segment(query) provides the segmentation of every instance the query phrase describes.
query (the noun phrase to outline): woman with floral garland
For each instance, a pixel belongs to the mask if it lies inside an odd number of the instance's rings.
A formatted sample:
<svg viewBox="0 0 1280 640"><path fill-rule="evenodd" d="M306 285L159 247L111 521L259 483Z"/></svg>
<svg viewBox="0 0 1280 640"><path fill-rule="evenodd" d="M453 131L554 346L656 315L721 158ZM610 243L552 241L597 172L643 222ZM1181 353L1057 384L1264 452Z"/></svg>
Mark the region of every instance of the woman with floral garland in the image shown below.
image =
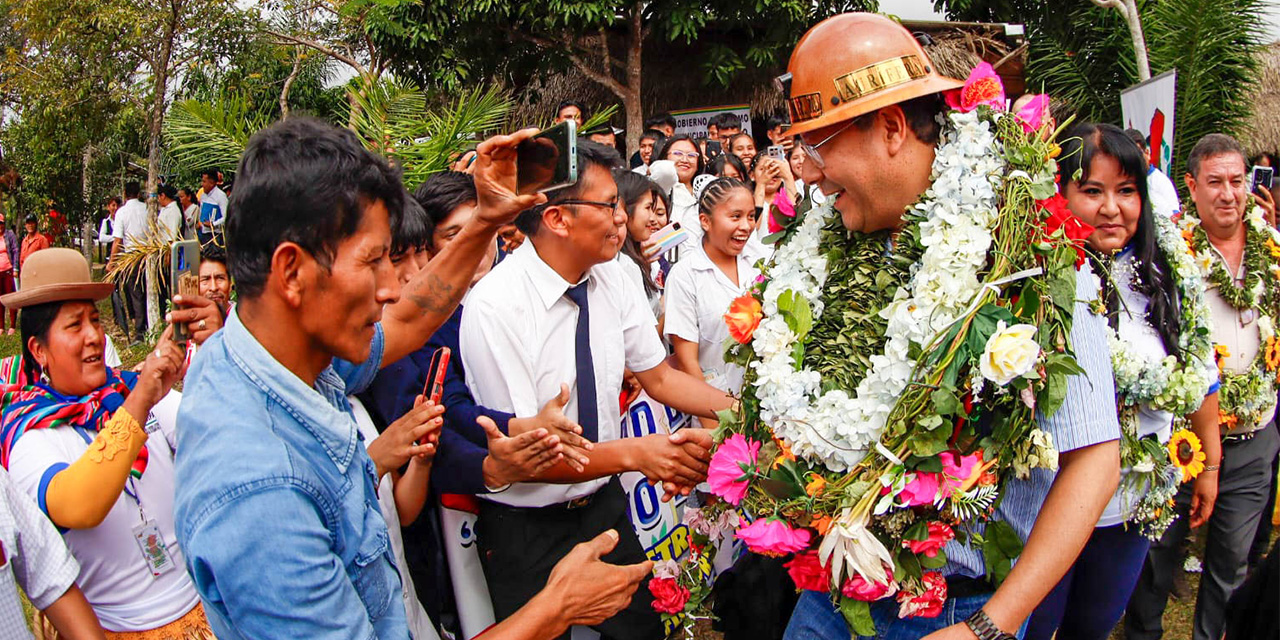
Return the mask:
<svg viewBox="0 0 1280 640"><path fill-rule="evenodd" d="M1120 618L1140 574L1151 540L1158 539L1174 516L1169 504L1179 484L1202 472L1196 487L1205 508L1192 515L1193 521L1203 521L1211 508L1216 490L1218 456L1217 371L1208 332L1209 314L1204 298L1204 282L1174 223L1152 213L1142 152L1119 128L1108 124L1081 123L1067 132L1057 169L1066 205L1075 216L1095 229L1086 241L1101 274L1109 265L1110 277L1103 282L1103 303L1111 330L1109 336L1122 438L1121 454L1122 480L1078 559L1029 620L1027 639L1048 640L1056 633L1060 640L1089 639L1105 640ZM1173 433L1175 420L1188 417L1194 432Z"/></svg>
<svg viewBox="0 0 1280 640"><path fill-rule="evenodd" d="M725 363L723 346L731 333L725 321L726 310L732 313L729 304L751 285L760 273L755 264L758 256L746 249L755 227L756 211L751 190L741 181L731 178L718 178L706 187L698 203L700 224L703 231L700 250L692 250L674 267L666 284L666 317L664 330L672 345L678 368L693 376L704 378L714 387L736 394L742 383L744 371L741 366Z"/></svg>

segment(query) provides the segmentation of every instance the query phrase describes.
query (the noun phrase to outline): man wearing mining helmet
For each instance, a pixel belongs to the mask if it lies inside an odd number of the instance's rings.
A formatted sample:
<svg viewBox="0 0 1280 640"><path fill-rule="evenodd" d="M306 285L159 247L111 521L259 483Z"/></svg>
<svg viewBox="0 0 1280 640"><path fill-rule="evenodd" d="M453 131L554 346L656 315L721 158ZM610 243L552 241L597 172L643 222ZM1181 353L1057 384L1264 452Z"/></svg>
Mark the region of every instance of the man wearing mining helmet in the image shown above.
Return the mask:
<svg viewBox="0 0 1280 640"><path fill-rule="evenodd" d="M905 211L931 187L931 171L941 127L938 116L948 110L942 93L960 88L963 83L940 75L917 40L899 24L875 14L851 13L833 17L813 27L796 45L786 75L778 79L789 99L793 125L787 134L800 136L809 159L804 165L804 183L817 185L839 211L845 227L855 234L902 228ZM941 616L898 618L899 604L889 597L872 604L872 618L881 637L904 638L1001 640L1020 636L1026 619L1066 572L1089 537L1119 479L1118 427L1104 320L1090 312L1086 302L1076 302L1071 338L1077 361L1087 374L1069 378L1066 401L1051 417L1037 412L1039 428L1051 434L1061 462L1057 472L1035 469L1028 480L1009 479L993 518L1007 522L1025 542L1023 553L998 589L987 581L983 552L951 541L946 547L947 601ZM787 630L787 640L848 639L849 627L826 593L803 591ZM1096 280L1078 276L1077 300L1096 296Z"/></svg>

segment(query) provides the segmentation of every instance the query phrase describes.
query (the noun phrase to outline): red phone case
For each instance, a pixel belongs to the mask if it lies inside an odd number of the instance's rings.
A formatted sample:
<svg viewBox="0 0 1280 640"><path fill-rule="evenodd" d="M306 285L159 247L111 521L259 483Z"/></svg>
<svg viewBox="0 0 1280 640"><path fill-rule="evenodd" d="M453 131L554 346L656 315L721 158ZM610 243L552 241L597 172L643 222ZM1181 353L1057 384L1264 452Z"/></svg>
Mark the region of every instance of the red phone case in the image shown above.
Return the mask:
<svg viewBox="0 0 1280 640"><path fill-rule="evenodd" d="M451 356L451 350L447 347L440 347L433 356L432 360L434 364L424 387L422 395L427 396L433 404L438 404L442 396L444 379Z"/></svg>

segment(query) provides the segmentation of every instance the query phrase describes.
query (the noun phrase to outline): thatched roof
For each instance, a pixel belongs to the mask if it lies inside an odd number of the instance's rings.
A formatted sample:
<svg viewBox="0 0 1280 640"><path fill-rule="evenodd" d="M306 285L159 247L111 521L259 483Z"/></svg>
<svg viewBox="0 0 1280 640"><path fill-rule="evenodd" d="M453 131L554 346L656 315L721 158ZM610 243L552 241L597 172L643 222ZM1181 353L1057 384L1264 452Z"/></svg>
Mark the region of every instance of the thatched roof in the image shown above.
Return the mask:
<svg viewBox="0 0 1280 640"><path fill-rule="evenodd" d="M1265 151L1275 153L1280 150L1280 91L1280 41L1265 47L1261 56L1260 76L1255 95L1252 97L1253 113L1249 125L1249 131L1242 138L1247 153L1254 155Z"/></svg>
<svg viewBox="0 0 1280 640"><path fill-rule="evenodd" d="M783 99L774 88L772 79L783 72L783 68L758 70L740 74L729 88L710 87L704 82L702 62L710 45L734 39L735 34L709 31L695 43L647 42L644 51L642 98L643 111L646 115L666 111L708 106L749 103L754 116L762 118L785 110ZM1011 97L1022 94L1025 48L1018 49L1019 42L1006 37L1004 25L994 24L926 22L903 22L909 30L928 34L934 42L926 47L934 63L943 74L964 79L972 67L983 60L996 64ZM592 110L621 102L616 96L571 67L563 72L546 74L517 92L517 106L512 118L515 124L537 124L549 121L553 109L560 100L571 97L585 103ZM621 126L624 118L619 113L614 124Z"/></svg>

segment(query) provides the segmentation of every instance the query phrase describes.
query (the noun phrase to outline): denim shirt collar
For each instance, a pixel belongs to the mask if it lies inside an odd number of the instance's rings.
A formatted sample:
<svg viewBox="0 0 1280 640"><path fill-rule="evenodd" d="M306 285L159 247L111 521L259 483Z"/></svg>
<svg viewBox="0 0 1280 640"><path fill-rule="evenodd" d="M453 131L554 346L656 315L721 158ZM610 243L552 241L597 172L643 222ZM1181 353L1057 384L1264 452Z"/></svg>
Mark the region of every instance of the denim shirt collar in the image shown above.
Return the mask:
<svg viewBox="0 0 1280 640"><path fill-rule="evenodd" d="M345 384L331 366L326 367L317 378L314 388L309 386L275 359L245 327L233 308L223 329L223 344L238 368L258 387L282 406L320 445L341 473L346 473L359 445L356 422L350 413L344 394Z"/></svg>

